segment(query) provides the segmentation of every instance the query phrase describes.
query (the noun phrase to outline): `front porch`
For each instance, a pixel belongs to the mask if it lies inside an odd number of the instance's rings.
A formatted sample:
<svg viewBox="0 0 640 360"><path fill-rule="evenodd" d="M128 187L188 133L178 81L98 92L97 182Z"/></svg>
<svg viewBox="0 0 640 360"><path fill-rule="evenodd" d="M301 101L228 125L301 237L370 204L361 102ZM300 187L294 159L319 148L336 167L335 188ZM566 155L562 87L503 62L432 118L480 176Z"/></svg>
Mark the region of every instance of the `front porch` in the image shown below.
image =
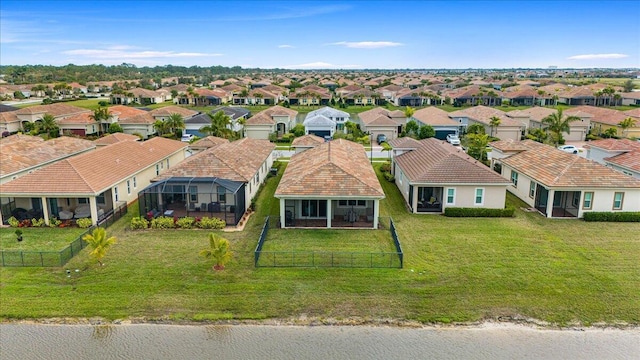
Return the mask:
<svg viewBox="0 0 640 360"><path fill-rule="evenodd" d="M351 228L374 229L378 228L379 199L280 199L280 228Z"/></svg>

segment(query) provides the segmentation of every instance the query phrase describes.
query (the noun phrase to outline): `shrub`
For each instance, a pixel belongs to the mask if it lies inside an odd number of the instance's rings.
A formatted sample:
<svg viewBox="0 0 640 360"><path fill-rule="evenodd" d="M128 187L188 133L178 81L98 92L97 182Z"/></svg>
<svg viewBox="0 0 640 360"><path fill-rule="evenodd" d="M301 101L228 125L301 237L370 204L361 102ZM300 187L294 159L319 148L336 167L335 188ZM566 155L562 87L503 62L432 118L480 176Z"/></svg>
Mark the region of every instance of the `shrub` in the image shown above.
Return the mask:
<svg viewBox="0 0 640 360"><path fill-rule="evenodd" d="M155 229L170 229L175 228L175 226L174 219L171 217L161 216L156 218L151 221L151 227Z"/></svg>
<svg viewBox="0 0 640 360"><path fill-rule="evenodd" d="M177 226L182 229L190 229L193 227L195 220L195 218L191 217L185 217L178 219L176 223Z"/></svg>
<svg viewBox="0 0 640 360"><path fill-rule="evenodd" d="M49 223L49 227L59 227L62 223L63 222L55 217L51 217Z"/></svg>
<svg viewBox="0 0 640 360"><path fill-rule="evenodd" d="M32 224L30 219L26 219L21 221L20 222L18 226L19 227L31 227Z"/></svg>
<svg viewBox="0 0 640 360"><path fill-rule="evenodd" d="M391 170L391 164L388 162L384 162L380 167L380 171L384 173L389 173Z"/></svg>
<svg viewBox="0 0 640 360"><path fill-rule="evenodd" d="M450 208L445 208L444 215L450 217L513 217L515 209L510 207L502 209L473 208L449 207Z"/></svg>
<svg viewBox="0 0 640 360"><path fill-rule="evenodd" d="M385 179L390 182L393 182L395 179L394 175L388 172L385 172L384 175Z"/></svg>
<svg viewBox="0 0 640 360"><path fill-rule="evenodd" d="M93 223L91 219L89 218L81 218L76 220L76 224L81 228L89 228Z"/></svg>
<svg viewBox="0 0 640 360"><path fill-rule="evenodd" d="M281 141L286 142L291 142L295 137L295 135L291 133L287 133L282 135Z"/></svg>
<svg viewBox="0 0 640 360"><path fill-rule="evenodd" d="M226 222L223 220L216 218L203 217L199 222L196 222L196 227L203 229L222 229L226 226Z"/></svg>
<svg viewBox="0 0 640 360"><path fill-rule="evenodd" d="M19 227L20 223L16 218L12 216L8 220L8 224L12 227L16 228Z"/></svg>
<svg viewBox="0 0 640 360"><path fill-rule="evenodd" d="M45 220L42 218L39 219L33 218L31 221L33 227L41 227L45 225Z"/></svg>
<svg viewBox="0 0 640 360"><path fill-rule="evenodd" d="M149 222L146 218L142 217L133 217L131 220L130 227L132 230L147 229L149 226Z"/></svg>
<svg viewBox="0 0 640 360"><path fill-rule="evenodd" d="M585 212L583 217L585 221L619 222L640 222L640 212Z"/></svg>

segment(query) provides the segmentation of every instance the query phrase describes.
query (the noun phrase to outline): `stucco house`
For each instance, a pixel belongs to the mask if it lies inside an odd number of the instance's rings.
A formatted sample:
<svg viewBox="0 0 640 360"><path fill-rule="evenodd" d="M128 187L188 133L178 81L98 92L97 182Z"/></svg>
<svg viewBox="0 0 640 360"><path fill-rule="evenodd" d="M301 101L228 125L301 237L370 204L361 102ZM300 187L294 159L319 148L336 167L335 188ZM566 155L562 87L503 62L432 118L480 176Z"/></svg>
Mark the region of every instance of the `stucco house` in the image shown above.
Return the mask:
<svg viewBox="0 0 640 360"><path fill-rule="evenodd" d="M0 197L3 203L1 216L4 223L10 217L25 213L37 218L42 217L48 225L52 216L63 220L75 218L91 218L94 225L103 221L111 215L115 209L135 201L139 190L149 184L150 180L185 159L186 144L178 141L157 137L145 142L131 141L123 141L58 161L31 173L0 185Z"/></svg>
<svg viewBox="0 0 640 360"><path fill-rule="evenodd" d="M419 124L432 126L435 131L435 137L441 140L445 140L448 134L459 134L460 124L456 121L449 117L449 113L441 109L432 106L420 109L414 112L412 119L418 121Z"/></svg>
<svg viewBox="0 0 640 360"><path fill-rule="evenodd" d="M362 145L341 139L325 142L307 150L293 155L283 175L274 195L280 202L280 224L281 228L300 227L319 227L323 228L342 227L365 228L374 229L378 227L379 201L385 197L383 190L369 161Z"/></svg>
<svg viewBox="0 0 640 360"><path fill-rule="evenodd" d="M516 140L520 140L524 127L521 122L508 117L504 111L482 105L478 105L449 113L449 117L453 119L465 128L472 124L476 123L482 125L485 129L485 133L503 140L509 139ZM498 126L492 129L490 125L492 117L496 117L501 121Z"/></svg>
<svg viewBox="0 0 640 360"><path fill-rule="evenodd" d="M393 157L393 172L395 176L395 182L403 196L410 212L415 213L443 213L446 207L473 207L501 209L505 207L506 190L509 182L483 164L469 156L460 149L453 147L444 141L433 138L429 138L417 142L415 149L409 149Z"/></svg>
<svg viewBox="0 0 640 360"><path fill-rule="evenodd" d="M297 111L277 105L260 112L249 118L245 124L245 136L254 139L269 139L270 133L275 133L280 137L289 131L296 124Z"/></svg>
<svg viewBox="0 0 640 360"><path fill-rule="evenodd" d="M626 139L602 139L589 142L584 146L587 150L586 158L592 160L628 175L632 176L640 180L640 142Z"/></svg>
<svg viewBox="0 0 640 360"><path fill-rule="evenodd" d="M391 111L381 107L377 107L359 114L362 130L369 133L373 142L379 134L384 134L388 141L397 138L407 120L403 112L399 110Z"/></svg>
<svg viewBox="0 0 640 360"><path fill-rule="evenodd" d="M557 110L544 107L533 107L528 109L510 111L506 113L508 117L521 122L526 129L543 129L547 126L541 121L545 118L557 112ZM591 121L592 115L581 111L575 111L572 109L563 112L564 116L575 116L581 119L578 121L571 122L569 128L569 133L565 132L562 133L564 139L570 141L584 141L591 127Z"/></svg>
<svg viewBox="0 0 640 360"><path fill-rule="evenodd" d="M334 131L346 132L345 123L351 119L349 113L330 107L323 107L323 108L309 112L305 119L305 124L309 118L310 119L316 116L322 116L329 119L335 123ZM316 134L320 136L324 136L327 134ZM333 132L329 135L333 136Z"/></svg>

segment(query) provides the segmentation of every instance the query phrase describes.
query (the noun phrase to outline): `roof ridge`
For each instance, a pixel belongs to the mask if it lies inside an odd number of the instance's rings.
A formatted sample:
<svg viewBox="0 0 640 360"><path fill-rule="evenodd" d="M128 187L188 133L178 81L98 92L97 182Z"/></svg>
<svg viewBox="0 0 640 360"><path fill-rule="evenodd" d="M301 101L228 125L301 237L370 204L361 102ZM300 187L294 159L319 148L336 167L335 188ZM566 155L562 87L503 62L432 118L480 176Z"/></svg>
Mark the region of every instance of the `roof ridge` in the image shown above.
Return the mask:
<svg viewBox="0 0 640 360"><path fill-rule="evenodd" d="M581 159L580 157L572 156L572 160L567 163L566 164L564 168L552 181L550 185L553 184L555 184L575 163Z"/></svg>
<svg viewBox="0 0 640 360"><path fill-rule="evenodd" d="M95 192L96 191L82 174L71 161L77 159L77 157L74 159L65 159L62 161L66 161L72 168L75 172L82 180L87 186L89 188L93 191Z"/></svg>

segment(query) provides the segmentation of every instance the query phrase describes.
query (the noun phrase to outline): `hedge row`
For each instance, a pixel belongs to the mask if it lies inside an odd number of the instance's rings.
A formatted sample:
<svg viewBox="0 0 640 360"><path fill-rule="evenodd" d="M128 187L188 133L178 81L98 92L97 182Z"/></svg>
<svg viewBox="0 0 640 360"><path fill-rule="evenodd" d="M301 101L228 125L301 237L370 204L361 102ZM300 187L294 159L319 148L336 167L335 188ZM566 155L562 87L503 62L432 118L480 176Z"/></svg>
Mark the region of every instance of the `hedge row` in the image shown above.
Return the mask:
<svg viewBox="0 0 640 360"><path fill-rule="evenodd" d="M515 209L513 208L496 209L480 208L473 208L451 207L446 207L443 215L450 217L513 217Z"/></svg>
<svg viewBox="0 0 640 360"><path fill-rule="evenodd" d="M585 212L583 217L585 221L590 221L613 222L640 222L640 212Z"/></svg>

